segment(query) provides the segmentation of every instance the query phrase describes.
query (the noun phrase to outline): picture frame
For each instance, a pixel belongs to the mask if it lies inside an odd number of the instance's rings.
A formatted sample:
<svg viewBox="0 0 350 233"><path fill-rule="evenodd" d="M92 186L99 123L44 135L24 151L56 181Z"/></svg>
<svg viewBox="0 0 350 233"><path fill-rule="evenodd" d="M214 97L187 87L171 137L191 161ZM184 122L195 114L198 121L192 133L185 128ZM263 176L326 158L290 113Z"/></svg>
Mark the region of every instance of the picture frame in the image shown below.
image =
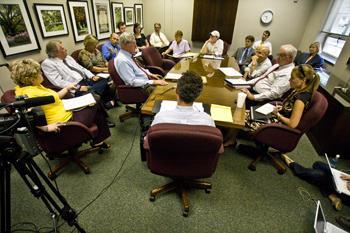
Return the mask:
<svg viewBox="0 0 350 233"><path fill-rule="evenodd" d="M112 15L114 24L113 28L115 33L116 32L118 31L118 27L117 26L120 21L125 22L124 15L124 10L123 3L116 2L112 2L111 7L112 5Z"/></svg>
<svg viewBox="0 0 350 233"><path fill-rule="evenodd" d="M58 36L67 35L69 34L67 26L67 23L64 11L64 7L63 4L48 4L34 3L34 7L37 19L42 35L43 38L53 37Z"/></svg>
<svg viewBox="0 0 350 233"><path fill-rule="evenodd" d="M134 24L134 8L132 7L124 7L124 12L125 22L126 26L130 26Z"/></svg>
<svg viewBox="0 0 350 233"><path fill-rule="evenodd" d="M28 9L27 4L25 0L2 0L0 3L0 12L3 14L0 14L0 48L5 58L6 57L32 51L41 50L40 45L38 41ZM5 16L10 16L11 14L11 18Z"/></svg>
<svg viewBox="0 0 350 233"><path fill-rule="evenodd" d="M92 0L93 11L95 26L96 31L96 35L98 40L102 39L109 38L111 33L112 33L111 13L109 0Z"/></svg>
<svg viewBox="0 0 350 233"><path fill-rule="evenodd" d="M80 1L68 0L67 2L70 19L73 31L74 39L76 43L84 40L85 36L89 34L92 34L91 24L89 12L88 3L87 1Z"/></svg>
<svg viewBox="0 0 350 233"><path fill-rule="evenodd" d="M135 23L139 23L143 29L144 26L143 17L143 4L134 4L135 18Z"/></svg>

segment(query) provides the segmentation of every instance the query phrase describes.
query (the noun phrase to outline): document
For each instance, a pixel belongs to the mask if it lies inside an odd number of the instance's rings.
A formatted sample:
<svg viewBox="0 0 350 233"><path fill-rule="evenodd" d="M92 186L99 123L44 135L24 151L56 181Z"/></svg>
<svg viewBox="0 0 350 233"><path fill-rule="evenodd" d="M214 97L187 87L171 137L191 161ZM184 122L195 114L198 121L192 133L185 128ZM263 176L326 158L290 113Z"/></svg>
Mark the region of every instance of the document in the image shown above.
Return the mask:
<svg viewBox="0 0 350 233"><path fill-rule="evenodd" d="M262 114L267 115L273 112L274 108L275 108L275 106L269 103L267 103L256 109L254 110L257 112Z"/></svg>
<svg viewBox="0 0 350 233"><path fill-rule="evenodd" d="M233 87L240 88L251 88L251 84L246 81L242 79L227 79L226 77L225 81L228 85Z"/></svg>
<svg viewBox="0 0 350 233"><path fill-rule="evenodd" d="M165 77L165 79L177 80L181 78L182 76L182 74L180 73L171 73L169 71Z"/></svg>
<svg viewBox="0 0 350 233"><path fill-rule="evenodd" d="M224 58L222 57L218 57L214 55L203 55L203 58L206 59L222 60L224 60Z"/></svg>
<svg viewBox="0 0 350 233"><path fill-rule="evenodd" d="M137 52L134 56L135 58L141 56L142 54L142 52L141 51Z"/></svg>
<svg viewBox="0 0 350 233"><path fill-rule="evenodd" d="M178 56L182 58L191 57L198 57L199 53L187 52L188 53L181 54Z"/></svg>
<svg viewBox="0 0 350 233"><path fill-rule="evenodd" d="M210 108L211 117L212 117L214 121L228 122L232 123L233 122L232 113L231 107L219 105L213 104L211 104L211 110Z"/></svg>
<svg viewBox="0 0 350 233"><path fill-rule="evenodd" d="M99 73L95 75L98 76L98 77L106 79L110 77L110 74L108 73Z"/></svg>
<svg viewBox="0 0 350 233"><path fill-rule="evenodd" d="M177 105L177 101L162 100L161 105L159 112L166 111L171 111L175 109ZM194 102L193 105L193 107L194 109L199 111L200 112L204 112L204 108L202 103L198 102Z"/></svg>
<svg viewBox="0 0 350 233"><path fill-rule="evenodd" d="M69 99L62 99L62 100L65 110L68 110L66 111L77 109L91 105L97 104L92 94L90 93L82 96Z"/></svg>
<svg viewBox="0 0 350 233"><path fill-rule="evenodd" d="M223 72L226 76L234 77L234 76L238 77L242 77L242 74L234 69L235 68L229 67L220 67L219 70Z"/></svg>
<svg viewBox="0 0 350 233"><path fill-rule="evenodd" d="M208 83L207 82L207 78L205 76L201 76L203 83L204 84Z"/></svg>

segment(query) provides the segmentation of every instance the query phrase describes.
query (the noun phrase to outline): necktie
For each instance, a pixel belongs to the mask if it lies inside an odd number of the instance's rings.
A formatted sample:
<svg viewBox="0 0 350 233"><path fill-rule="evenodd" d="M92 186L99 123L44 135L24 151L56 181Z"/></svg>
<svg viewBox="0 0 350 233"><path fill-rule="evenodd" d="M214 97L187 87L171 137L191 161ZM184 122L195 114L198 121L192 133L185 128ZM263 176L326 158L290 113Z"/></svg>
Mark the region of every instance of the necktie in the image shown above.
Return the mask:
<svg viewBox="0 0 350 233"><path fill-rule="evenodd" d="M81 76L84 80L87 79L88 79L84 73L78 69L68 64L69 63L65 60L67 59L64 59L63 62L69 69L76 72L81 75Z"/></svg>
<svg viewBox="0 0 350 233"><path fill-rule="evenodd" d="M269 74L278 69L279 65L280 64L276 64L271 67L262 75L252 84L252 87L254 87L258 82L267 77L268 77Z"/></svg>
<svg viewBox="0 0 350 233"><path fill-rule="evenodd" d="M247 58L249 49L247 48L245 48L243 53L239 62L240 65L241 63L241 65L245 63L246 59Z"/></svg>
<svg viewBox="0 0 350 233"><path fill-rule="evenodd" d="M164 41L162 39L160 35L160 34L161 33L157 34L159 38L163 45L164 45Z"/></svg>
<svg viewBox="0 0 350 233"><path fill-rule="evenodd" d="M135 58L135 57L132 56L132 59L138 68L144 72L148 79L150 79L149 75L147 73L144 69L138 62Z"/></svg>

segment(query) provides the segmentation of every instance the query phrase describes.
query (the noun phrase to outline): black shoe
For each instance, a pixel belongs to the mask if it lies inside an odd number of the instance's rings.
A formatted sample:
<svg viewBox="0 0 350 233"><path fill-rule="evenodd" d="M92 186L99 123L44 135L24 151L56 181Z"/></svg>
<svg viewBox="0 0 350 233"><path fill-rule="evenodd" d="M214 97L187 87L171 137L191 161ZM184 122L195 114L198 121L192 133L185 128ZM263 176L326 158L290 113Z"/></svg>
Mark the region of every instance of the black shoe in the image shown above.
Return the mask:
<svg viewBox="0 0 350 233"><path fill-rule="evenodd" d="M107 101L109 102L104 103L104 107L108 110L113 108L114 106L113 102L111 101Z"/></svg>
<svg viewBox="0 0 350 233"><path fill-rule="evenodd" d="M114 128L115 126L116 125L112 122L108 121L107 122L109 128Z"/></svg>

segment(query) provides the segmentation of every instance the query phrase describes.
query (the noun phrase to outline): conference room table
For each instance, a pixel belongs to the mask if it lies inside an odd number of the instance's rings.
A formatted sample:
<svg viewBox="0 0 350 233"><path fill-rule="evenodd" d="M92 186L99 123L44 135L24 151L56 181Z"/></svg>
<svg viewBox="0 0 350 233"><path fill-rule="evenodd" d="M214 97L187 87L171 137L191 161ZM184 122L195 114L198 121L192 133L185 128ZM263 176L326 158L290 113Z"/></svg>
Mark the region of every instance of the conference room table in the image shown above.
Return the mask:
<svg viewBox="0 0 350 233"><path fill-rule="evenodd" d="M207 82L204 85L201 95L197 98L196 102L200 102L207 105L216 104L231 107L232 117L232 122L215 121L215 125L224 127L238 130L244 127L245 119L245 106L242 108L236 108L237 96L240 90L227 86L223 80L227 77L217 68L224 67L231 67L238 71L239 69L237 62L233 57L226 56L223 60L206 59L198 57L194 58L184 58L177 63L168 73L175 73L180 74L188 70L195 72L201 76L204 76ZM176 100L176 95L175 90L176 84L176 80L166 80L169 84L166 86L157 86L144 104L141 110L141 115L154 115L153 109L156 101L159 100Z"/></svg>

